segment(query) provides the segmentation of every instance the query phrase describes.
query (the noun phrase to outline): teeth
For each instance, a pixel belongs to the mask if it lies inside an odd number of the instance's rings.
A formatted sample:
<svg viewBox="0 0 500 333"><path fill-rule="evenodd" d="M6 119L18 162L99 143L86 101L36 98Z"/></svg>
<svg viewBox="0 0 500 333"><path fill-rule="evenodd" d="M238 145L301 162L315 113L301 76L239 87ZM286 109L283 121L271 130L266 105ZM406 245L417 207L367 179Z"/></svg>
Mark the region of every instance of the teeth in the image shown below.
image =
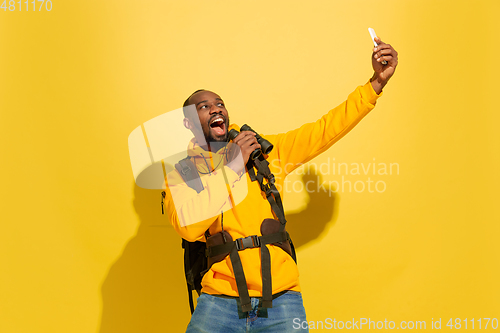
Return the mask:
<svg viewBox="0 0 500 333"><path fill-rule="evenodd" d="M216 122L223 122L223 119L219 117L219 118L214 119L210 124L212 124Z"/></svg>

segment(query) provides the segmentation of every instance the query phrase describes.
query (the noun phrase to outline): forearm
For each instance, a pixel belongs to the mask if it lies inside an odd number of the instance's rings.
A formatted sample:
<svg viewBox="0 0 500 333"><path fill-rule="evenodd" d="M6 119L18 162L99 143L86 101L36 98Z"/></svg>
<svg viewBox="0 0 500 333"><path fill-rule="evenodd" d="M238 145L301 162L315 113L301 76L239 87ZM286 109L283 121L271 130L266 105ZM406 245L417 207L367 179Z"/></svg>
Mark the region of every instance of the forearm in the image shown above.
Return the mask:
<svg viewBox="0 0 500 333"><path fill-rule="evenodd" d="M374 91L375 91L377 95L380 95L383 89L387 83L387 81L384 81L379 78L378 77L376 73L375 72L370 80L370 82Z"/></svg>
<svg viewBox="0 0 500 333"><path fill-rule="evenodd" d="M213 223L217 219L221 212L231 209L231 201L226 182L231 186L238 178L236 174L227 167L224 167L225 176L221 169L209 175L203 176L202 181L204 189L198 193L181 180L179 180L179 175L176 171L171 175L167 176L168 188L166 200L166 210L171 223L175 230L184 238L190 241L193 241L202 237L204 233Z"/></svg>
<svg viewBox="0 0 500 333"><path fill-rule="evenodd" d="M377 94L369 83L359 87L348 96L347 100L335 108L331 110L316 122L303 125L298 129L282 134L278 135L277 142L279 158L282 170L286 170L286 175L301 164L305 163L330 147L347 133L370 111L374 108L377 99L380 95Z"/></svg>

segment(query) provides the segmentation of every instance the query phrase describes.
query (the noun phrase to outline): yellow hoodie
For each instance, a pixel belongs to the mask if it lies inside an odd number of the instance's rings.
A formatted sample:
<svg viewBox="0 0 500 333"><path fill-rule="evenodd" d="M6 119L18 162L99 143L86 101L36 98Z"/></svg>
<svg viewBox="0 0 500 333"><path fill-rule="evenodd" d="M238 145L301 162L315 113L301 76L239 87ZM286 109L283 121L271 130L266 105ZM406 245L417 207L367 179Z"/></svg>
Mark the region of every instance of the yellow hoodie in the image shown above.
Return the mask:
<svg viewBox="0 0 500 333"><path fill-rule="evenodd" d="M205 240L204 233L208 228L211 235L221 231L221 220L223 217L223 227L234 239L255 235L261 236L260 230L261 222L267 218L275 218L268 202L257 181L251 182L247 172L240 177L231 168L224 166L225 148L213 153L204 150L193 139L190 143L188 153L200 173L204 189L199 194L185 183L176 169L167 175L167 185L165 202L167 215L176 231L188 241ZM351 93L345 102L330 111L316 122L306 124L295 130L281 134L263 136L275 145L267 159L270 164L271 172L275 175L277 188L283 198L282 190L286 175L327 149L347 133L373 108L378 97L369 82ZM283 250L272 245L267 245L270 251L273 295L285 290L300 291L297 266L292 258ZM204 277L202 283L202 292L217 295L239 296L229 256L223 260L214 264ZM246 279L250 297L262 297L262 290L260 248L251 248L239 252Z"/></svg>

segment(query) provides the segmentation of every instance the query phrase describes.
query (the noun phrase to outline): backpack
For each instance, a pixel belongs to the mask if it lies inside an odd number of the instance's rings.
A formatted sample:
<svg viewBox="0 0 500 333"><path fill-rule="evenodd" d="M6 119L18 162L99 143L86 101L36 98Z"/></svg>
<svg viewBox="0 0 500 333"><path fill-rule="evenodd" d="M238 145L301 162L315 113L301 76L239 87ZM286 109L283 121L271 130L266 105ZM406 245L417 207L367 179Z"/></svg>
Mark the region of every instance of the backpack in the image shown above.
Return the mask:
<svg viewBox="0 0 500 333"><path fill-rule="evenodd" d="M272 234L260 236L250 236L243 239L239 239L234 242L234 247L231 236L223 230L224 243L207 249L206 243L199 241L192 242L182 239L182 247L184 251L184 267L189 299L191 314L195 311L192 293L195 289L199 297L202 288L201 283L204 275L210 268L208 257L211 251L215 250L219 255L220 260L230 254L243 312L250 311L250 300L242 267L237 251L253 247L261 247L262 259L262 265L267 267L267 271L263 273L263 307L272 307L270 263L270 256L265 244L272 244L280 247L291 255L295 262L297 262L295 250L293 243L284 228L286 222L283 207L279 193L274 185L274 176L269 169L269 164L262 156L255 160L247 162L247 170L252 181L257 180L265 193L273 211L281 224L279 230ZM189 187L194 188L199 194L204 188L196 167L188 156L178 162L175 167ZM166 193L162 191L162 214L163 212L163 203ZM211 236L206 230L205 235L207 239ZM226 244L226 234L231 241ZM248 241L259 244L248 245ZM255 174L254 165L258 169ZM288 249L284 243L289 243ZM259 239L262 239L262 248ZM268 181L265 185L264 178Z"/></svg>

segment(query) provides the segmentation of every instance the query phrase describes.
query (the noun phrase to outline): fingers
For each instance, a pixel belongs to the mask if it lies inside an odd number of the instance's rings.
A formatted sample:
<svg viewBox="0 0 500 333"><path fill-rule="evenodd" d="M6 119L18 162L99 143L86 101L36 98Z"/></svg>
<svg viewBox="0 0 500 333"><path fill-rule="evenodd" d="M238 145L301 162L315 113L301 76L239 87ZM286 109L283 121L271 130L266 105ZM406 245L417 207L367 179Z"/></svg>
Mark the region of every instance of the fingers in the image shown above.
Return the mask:
<svg viewBox="0 0 500 333"><path fill-rule="evenodd" d="M378 62L382 62L384 61L389 62L394 58L391 56L381 56L383 57L379 57L375 60Z"/></svg>
<svg viewBox="0 0 500 333"><path fill-rule="evenodd" d="M398 54L390 44L381 43L381 44L374 48L374 58L375 58L377 62L387 61L388 62L394 59L398 60L397 59Z"/></svg>
<svg viewBox="0 0 500 333"><path fill-rule="evenodd" d="M375 57L379 57L378 56L391 54L393 50L392 48L383 48L385 49L381 49L375 53Z"/></svg>
<svg viewBox="0 0 500 333"><path fill-rule="evenodd" d="M241 131L238 135L232 142L237 145L240 149L242 154L244 163L246 164L252 152L256 150L261 148L261 145L257 141L255 133L250 131Z"/></svg>
<svg viewBox="0 0 500 333"><path fill-rule="evenodd" d="M381 44L380 44L376 47L373 50L374 53L381 52L379 51L386 50L394 50L390 44L387 44L383 43Z"/></svg>
<svg viewBox="0 0 500 333"><path fill-rule="evenodd" d="M242 148L245 147L251 147L254 149L260 148L260 143L259 145L255 136L255 133L250 131L243 131L232 141L236 144Z"/></svg>
<svg viewBox="0 0 500 333"><path fill-rule="evenodd" d="M233 141L236 144L242 143L248 140L255 139L255 143L256 142L255 135L255 133L250 131L241 131L236 137Z"/></svg>
<svg viewBox="0 0 500 333"><path fill-rule="evenodd" d="M381 49L387 48L391 48L391 45L389 44L384 43L379 37L376 37L375 40L375 42L379 45L374 48L374 52L376 52Z"/></svg>
<svg viewBox="0 0 500 333"><path fill-rule="evenodd" d="M378 62L385 61L383 60L388 61L394 57L393 53L395 52L394 50L389 48L390 49L383 49L374 54L374 57Z"/></svg>

